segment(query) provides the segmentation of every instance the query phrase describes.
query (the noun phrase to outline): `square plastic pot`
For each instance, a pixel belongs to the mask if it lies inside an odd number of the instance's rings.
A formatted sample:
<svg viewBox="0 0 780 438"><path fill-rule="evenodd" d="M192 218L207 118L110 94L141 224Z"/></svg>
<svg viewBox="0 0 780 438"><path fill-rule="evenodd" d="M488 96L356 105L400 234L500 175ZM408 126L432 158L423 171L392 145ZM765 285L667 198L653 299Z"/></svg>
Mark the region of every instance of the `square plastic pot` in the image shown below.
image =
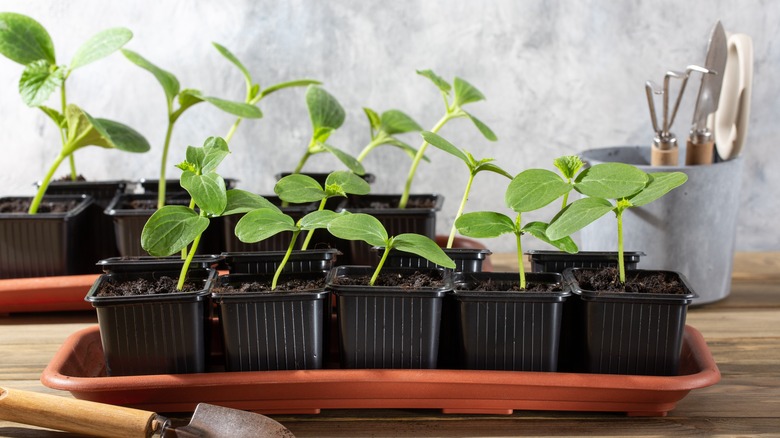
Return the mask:
<svg viewBox="0 0 780 438"><path fill-rule="evenodd" d="M344 285L335 284L338 278L353 276L372 276L373 268L362 266L339 266L330 271L327 287L336 295L338 338L341 368L430 369L437 367L442 306L444 297L453 288L447 272L440 270L424 271L442 279L442 286L413 289L386 286ZM386 268L382 271L404 275L422 270L395 268Z"/></svg>
<svg viewBox="0 0 780 438"><path fill-rule="evenodd" d="M95 236L86 242L85 257L91 262L119 255L114 234L113 220L104 214L104 210L118 193L125 193L127 182L123 180L113 180L111 181L53 181L47 189L47 194L58 195L87 195L92 197L94 201L88 208L87 219L90 236Z"/></svg>
<svg viewBox="0 0 780 438"><path fill-rule="evenodd" d="M173 195L187 195L186 190L181 185L179 179L166 179L165 183L166 189L166 196ZM158 193L159 185L159 179L146 179L142 178L137 183L141 189L141 193L147 194ZM238 180L229 178L225 178L226 188L229 189L235 188Z"/></svg>
<svg viewBox="0 0 780 438"><path fill-rule="evenodd" d="M466 273L456 280L453 298L458 302L461 366L466 369L557 372L561 318L564 301L570 296L570 290L564 285L561 274L547 273L531 273L526 275L526 282L560 285L563 290L554 292L514 292L503 290L519 283L519 273ZM496 290L486 291L474 291L475 285L486 280L496 283Z"/></svg>
<svg viewBox="0 0 780 438"><path fill-rule="evenodd" d="M63 213L39 213L32 215L25 213L0 213L0 278L17 278L55 276L89 273L94 270L94 260L88 260L89 255L84 253L85 241L97 238L88 234L88 208L94 202L91 197L83 195L48 195L43 198L43 203L56 202L74 202L74 207ZM31 200L31 197L3 197L0 201Z"/></svg>
<svg viewBox="0 0 780 438"><path fill-rule="evenodd" d="M220 255L231 274L243 273L266 274L274 274L287 251L265 251L261 252L226 252ZM291 253L283 273L303 273L329 271L333 266L340 254L338 250L332 249L310 249L305 251L295 250Z"/></svg>
<svg viewBox="0 0 780 438"><path fill-rule="evenodd" d="M586 353L584 359L588 372L606 374L620 374L674 376L678 374L684 329L688 305L698 296L690 287L685 277L680 273L669 271L633 270L626 271L626 276L649 275L661 272L670 278L677 280L684 286L686 294L665 294L614 292L589 290L582 287L577 280L577 273L587 268L575 268L564 271L565 280L572 286L572 292L584 302L584 326L579 329L585 334Z"/></svg>
<svg viewBox="0 0 780 438"><path fill-rule="evenodd" d="M443 196L436 194L423 194L419 195L411 195L405 209L397 208L401 195L375 195L353 196L343 201L338 209L345 209L353 213L364 213L372 215L381 222L391 236L403 233L416 233L434 239L436 232L436 214L441 208L444 200ZM349 241L350 249L351 263L357 265L368 265L372 264L371 246L361 241Z"/></svg>
<svg viewBox="0 0 780 438"><path fill-rule="evenodd" d="M187 279L200 282L203 288L193 292L174 292L161 294L106 297L96 296L101 286L104 282L116 282L141 278L153 279L162 276L178 277L180 271L119 272L101 275L92 286L85 299L91 303L96 309L108 375L118 376L127 375L202 373L207 370L207 356L210 347L207 341L207 321L210 310L210 290L217 274L214 269L190 268Z"/></svg>
<svg viewBox="0 0 780 438"><path fill-rule="evenodd" d="M218 305L221 328L225 352L225 366L227 371L253 371L319 369L323 367L326 341L325 331L326 323L330 323L329 293L324 288L304 291L232 292L213 293L212 298ZM238 285L253 281L270 282L273 274L232 274L218 277L217 285ZM326 273L322 271L284 275L282 279L296 278L309 279L325 277Z"/></svg>
<svg viewBox="0 0 780 438"><path fill-rule="evenodd" d="M116 243L120 256L129 257L145 256L149 254L141 246L141 235L144 225L156 210L156 194L125 194L116 195L104 212L104 213L113 219ZM223 217L210 218L211 223L203 235L197 251L200 254L218 254L224 251L223 226ZM188 205L191 200L185 191L183 194L172 194L166 202L172 205ZM134 207L134 203L140 205Z"/></svg>

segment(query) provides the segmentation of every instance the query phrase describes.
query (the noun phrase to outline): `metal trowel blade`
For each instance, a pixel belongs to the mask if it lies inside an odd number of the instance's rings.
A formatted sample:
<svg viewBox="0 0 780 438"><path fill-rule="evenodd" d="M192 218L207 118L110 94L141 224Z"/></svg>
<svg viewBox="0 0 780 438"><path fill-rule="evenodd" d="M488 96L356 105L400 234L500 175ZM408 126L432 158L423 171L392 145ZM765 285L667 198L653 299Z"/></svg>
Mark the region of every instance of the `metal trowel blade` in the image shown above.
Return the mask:
<svg viewBox="0 0 780 438"><path fill-rule="evenodd" d="M260 414L203 403L200 403L196 408L189 424L185 426L166 429L162 437L166 438L173 437L183 438L196 437L223 437L240 438L244 437L263 438L294 438L293 433L281 424L270 418Z"/></svg>

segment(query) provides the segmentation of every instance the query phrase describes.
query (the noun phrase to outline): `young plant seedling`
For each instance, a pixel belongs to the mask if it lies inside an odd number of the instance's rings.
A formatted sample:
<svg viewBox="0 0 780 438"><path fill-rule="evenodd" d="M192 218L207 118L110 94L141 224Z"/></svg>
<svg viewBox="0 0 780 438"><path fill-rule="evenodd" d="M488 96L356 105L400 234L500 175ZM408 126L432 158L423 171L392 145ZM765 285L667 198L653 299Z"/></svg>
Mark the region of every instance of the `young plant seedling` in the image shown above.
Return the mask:
<svg viewBox="0 0 780 438"><path fill-rule="evenodd" d="M551 239L569 235L581 229L611 211L617 216L619 282L625 284L625 275L622 214L626 209L645 205L659 198L687 181L687 174L680 172L661 172L648 174L633 166L621 163L602 163L589 168L580 173L575 182L575 189L588 197L575 201L562 210L551 223L547 230L547 236ZM615 200L615 205L608 200Z"/></svg>
<svg viewBox="0 0 780 438"><path fill-rule="evenodd" d="M156 211L147 221L142 231L141 242L143 249L153 256L168 256L183 250L186 254L176 289L182 290L188 269L196 252L203 232L208 228L211 218L246 212L261 208L276 208L266 199L242 190L232 189L227 191L224 179L216 171L217 167L230 152L224 139L217 137L209 137L202 147L187 147L186 160L176 166L182 170L180 180L181 186L186 189L192 199L189 206L171 205L164 206Z"/></svg>
<svg viewBox="0 0 780 438"><path fill-rule="evenodd" d="M90 38L76 51L69 65L58 65L52 40L44 27L32 18L17 13L3 12L0 16L0 53L25 67L19 83L19 89L23 102L30 107L37 107L55 123L60 134L62 147L59 154L50 168L30 206L29 213L35 214L54 174L63 160L67 158L70 163L70 173L72 181L77 178L74 155L75 151L83 147L93 145L133 152L146 152L150 145L139 133L127 126L111 120L94 118L75 105L67 103L66 81L76 69L108 56L118 50L132 38L132 33L126 28L113 28L102 31ZM60 110L43 105L59 87L60 93Z"/></svg>
<svg viewBox="0 0 780 438"><path fill-rule="evenodd" d="M262 90L259 84L254 82L248 70L240 60L231 52L225 47L213 41L214 47L229 61L237 67L243 75L246 86L246 93L244 103L251 105L256 105L265 97L277 91L288 88L322 84L320 81L309 79L303 79L284 82L270 86ZM238 119L234 122L224 140L229 143L243 118L240 114Z"/></svg>
<svg viewBox="0 0 780 438"><path fill-rule="evenodd" d="M526 288L526 281L523 263L523 254L521 238L523 234L529 234L544 242L569 253L576 253L578 248L572 239L566 235L551 239L546 233L549 224L537 221L521 225L522 213L529 212L539 209L551 203L570 190L569 186L557 175L553 172L541 169L529 169L518 174L510 183L505 194L505 201L508 206L517 213L514 220L502 213L487 211L468 213L464 214L455 221L455 225L460 233L468 237L481 238L492 238L509 233L514 234L516 242L520 287L521 291ZM563 184L550 184L554 179Z"/></svg>
<svg viewBox="0 0 780 438"><path fill-rule="evenodd" d="M554 159L554 166L560 171L570 188L574 188L574 181L577 174L583 166L584 164L578 156L570 155L561 157ZM563 195L562 208L566 207L568 204L568 197L570 190Z"/></svg>
<svg viewBox="0 0 780 438"><path fill-rule="evenodd" d="M262 113L256 105L243 102L235 102L215 97L204 96L201 91L193 89L181 89L178 79L171 73L158 67L137 53L127 49L122 49L123 55L134 64L149 72L155 77L162 87L166 98L168 124L163 145L163 150L161 160L158 193L158 209L164 207L166 194L165 182L167 167L167 160L170 143L175 123L184 112L198 103L207 102L223 111L241 118L262 118Z"/></svg>
<svg viewBox="0 0 780 438"><path fill-rule="evenodd" d="M293 174L280 178L275 187L275 193L286 203L303 203L320 202L319 208L303 217L297 222L277 208L261 208L249 212L236 223L235 233L241 242L254 243L264 240L284 231L292 231L292 237L285 255L279 264L272 281L271 289L275 290L280 276L296 244L299 235L303 230L308 232L301 249L306 250L315 230L326 228L329 222L340 214L324 209L327 199L339 196L343 197L349 194L366 195L370 189L368 183L350 171L337 171L328 175L324 189L315 179L305 175Z"/></svg>
<svg viewBox="0 0 780 438"><path fill-rule="evenodd" d="M306 94L306 100L312 126L312 135L306 150L292 174L299 174L310 156L322 153L329 153L333 155L353 172L359 175L363 175L365 171L362 165L356 158L341 150L326 143L331 134L343 124L346 116L343 108L333 96L319 86L309 85Z"/></svg>
<svg viewBox="0 0 780 438"><path fill-rule="evenodd" d="M398 147L413 159L417 153L416 149L395 137L394 135L413 132L418 132L422 130L419 124L406 114L398 110L389 110L384 112L380 115L372 109L363 107L364 111L369 121L371 140L363 149L356 159L362 163L369 153L379 146L386 145ZM422 157L427 161L427 157Z"/></svg>
<svg viewBox="0 0 780 438"><path fill-rule="evenodd" d="M430 70L422 70L417 73L431 80L439 89L444 101L446 110L444 115L433 127L430 132L436 133L449 121L457 118L466 117L470 119L487 140L496 141L497 137L487 125L469 113L462 109L463 105L485 99L484 95L465 80L455 77L452 85ZM423 141L414 158L408 173L403 193L399 202L399 208L406 208L410 194L412 182L420 162L424 156L428 143ZM451 93L454 88L454 96L450 103Z"/></svg>
<svg viewBox="0 0 780 438"><path fill-rule="evenodd" d="M469 171L469 176L463 196L458 210L455 217L455 221L462 215L475 177L479 172L484 171L493 172L506 177L511 180L513 176L493 163L494 159L488 158L477 160L468 152L462 149L459 149L437 134L427 131L423 131L422 135L426 142L462 160L466 165ZM453 222L446 247L451 249L453 244L456 230L455 222Z"/></svg>
<svg viewBox="0 0 780 438"><path fill-rule="evenodd" d="M454 269L455 264L434 241L425 236L412 233L405 233L390 237L381 222L373 216L361 213L343 215L333 219L327 226L329 232L336 237L347 240L356 240L363 241L372 246L384 248L384 252L370 280L369 285L374 286L388 255L394 249L415 254L424 258L442 267Z"/></svg>

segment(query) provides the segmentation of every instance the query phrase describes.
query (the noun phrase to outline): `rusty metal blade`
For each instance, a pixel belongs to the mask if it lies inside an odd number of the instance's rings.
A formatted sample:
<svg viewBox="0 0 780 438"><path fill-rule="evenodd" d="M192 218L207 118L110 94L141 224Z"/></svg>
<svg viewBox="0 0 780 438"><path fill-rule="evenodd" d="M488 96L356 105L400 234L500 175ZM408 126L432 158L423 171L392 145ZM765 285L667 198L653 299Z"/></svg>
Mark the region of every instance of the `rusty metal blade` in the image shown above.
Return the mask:
<svg viewBox="0 0 780 438"><path fill-rule="evenodd" d="M709 41L704 68L714 72L714 74L707 74L703 75L699 92L695 107L692 125L693 130L700 130L705 128L707 116L717 110L722 86L728 52L727 43L727 37L722 25L719 20L713 27Z"/></svg>
<svg viewBox="0 0 780 438"><path fill-rule="evenodd" d="M196 407L189 425L165 430L163 436L167 438L173 437L180 438L201 437L199 438L222 437L240 438L244 437L263 438L295 438L291 431L276 421L266 416L250 412L203 403L201 403Z"/></svg>

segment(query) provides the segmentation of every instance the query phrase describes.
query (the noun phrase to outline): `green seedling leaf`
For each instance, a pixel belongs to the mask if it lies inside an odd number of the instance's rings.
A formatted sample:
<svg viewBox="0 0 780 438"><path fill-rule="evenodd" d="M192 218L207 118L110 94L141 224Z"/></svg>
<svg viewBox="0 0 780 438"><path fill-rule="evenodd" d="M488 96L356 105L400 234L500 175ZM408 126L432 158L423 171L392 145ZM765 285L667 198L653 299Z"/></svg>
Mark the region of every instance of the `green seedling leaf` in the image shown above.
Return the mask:
<svg viewBox="0 0 780 438"><path fill-rule="evenodd" d="M136 153L143 153L150 150L150 145L146 139L137 131L130 127L119 122L102 118L95 118L92 122L95 128L111 147L122 151Z"/></svg>
<svg viewBox="0 0 780 438"><path fill-rule="evenodd" d="M456 267L454 261L432 240L424 235L407 233L398 235L393 238L393 247L398 250L418 255L442 267L453 269Z"/></svg>
<svg viewBox="0 0 780 438"><path fill-rule="evenodd" d="M257 209L266 208L281 212L278 207L263 197L240 189L231 189L226 192L227 203L225 209L222 213L222 216L244 213Z"/></svg>
<svg viewBox="0 0 780 438"><path fill-rule="evenodd" d="M56 64L54 45L46 29L34 19L21 14L3 11L0 15L0 53L13 61L26 66L31 63L40 60L45 60L50 64Z"/></svg>
<svg viewBox="0 0 780 438"><path fill-rule="evenodd" d="M372 246L378 246L385 247L389 238L386 230L379 220L369 215L360 213L341 216L332 220L327 227L329 232L336 237L347 240L354 240L363 241Z"/></svg>
<svg viewBox="0 0 780 438"><path fill-rule="evenodd" d="M512 219L505 215L495 212L484 211L478 212L465 213L455 221L455 225L459 233L467 237L480 238L493 238L508 233L514 233L515 229L515 225Z"/></svg>
<svg viewBox="0 0 780 438"><path fill-rule="evenodd" d="M580 170L584 164L578 156L571 155L569 156L564 156L554 159L554 166L560 170L560 171L567 180L572 180Z"/></svg>
<svg viewBox="0 0 780 438"><path fill-rule="evenodd" d="M461 106L470 103L485 100L485 96L476 88L466 81L458 77L455 77L453 82L454 90L454 102L456 106Z"/></svg>
<svg viewBox="0 0 780 438"><path fill-rule="evenodd" d="M200 168L200 172L204 174L217 171L216 170L219 165L230 152L227 142L222 137L209 137L205 142L203 147L204 155Z"/></svg>
<svg viewBox="0 0 780 438"><path fill-rule="evenodd" d="M524 233L527 233L542 241L570 254L574 254L578 252L578 248L576 244L569 236L556 240L549 239L546 233L548 226L548 224L541 222L529 222L520 230Z"/></svg>
<svg viewBox="0 0 780 438"><path fill-rule="evenodd" d="M318 182L309 176L301 174L292 174L284 177L279 180L274 187L274 191L282 201L290 203L307 203L319 201L326 197L326 193Z"/></svg>
<svg viewBox="0 0 780 438"><path fill-rule="evenodd" d="M236 66L241 72L245 79L248 84L253 84L252 79L250 74L247 68L240 62L236 56L225 47L215 42L212 42L213 46L228 60Z"/></svg>
<svg viewBox="0 0 780 438"><path fill-rule="evenodd" d="M194 173L198 173L202 166L205 158L206 152L204 148L200 147L188 146L186 150L186 161L176 166L181 169L186 171L188 170Z"/></svg>
<svg viewBox="0 0 780 438"><path fill-rule="evenodd" d="M215 173L210 173L199 175L188 171L184 171L181 177L180 184L190 195L198 207L203 211L210 216L218 216L222 214L227 204L226 187L224 179L219 175Z"/></svg>
<svg viewBox="0 0 780 438"><path fill-rule="evenodd" d="M644 188L647 183L649 178L647 174L634 166L622 163L602 163L591 167L581 172L575 182L574 188L579 192L588 196L609 199L618 199L628 197L635 194Z"/></svg>
<svg viewBox="0 0 780 438"><path fill-rule="evenodd" d="M477 166L477 171L489 171L506 177L512 180L513 176L505 170L494 164L489 162L485 162L483 159L483 162L479 163L478 168Z"/></svg>
<svg viewBox="0 0 780 438"><path fill-rule="evenodd" d="M323 142L328 137L323 135L328 135L334 130L339 128L344 122L346 116L343 108L333 96L320 87L311 84L306 91L306 100L309 113L314 132L314 137Z"/></svg>
<svg viewBox="0 0 780 438"><path fill-rule="evenodd" d="M255 105L242 102L236 102L214 97L204 96L200 96L201 99L230 114L243 118L255 119L262 118L263 115L260 109Z"/></svg>
<svg viewBox="0 0 780 438"><path fill-rule="evenodd" d="M420 131L423 130L421 126L409 116L399 110L392 109L382 113L380 120L380 125L382 130L389 135Z"/></svg>
<svg viewBox="0 0 780 438"><path fill-rule="evenodd" d="M559 176L553 172L543 169L530 169L522 172L515 177L509 185L505 195L505 201L508 207L519 213L533 211L545 206L567 193L571 190L571 186Z"/></svg>
<svg viewBox="0 0 780 438"><path fill-rule="evenodd" d="M301 230L311 230L327 228L328 224L334 219L341 216L342 214L327 210L317 210L307 214L302 218L298 224Z"/></svg>
<svg viewBox="0 0 780 438"><path fill-rule="evenodd" d="M65 150L69 153L86 146L98 146L106 148L114 148L129 152L140 153L148 151L150 147L149 143L141 134L129 127L120 123L106 119L93 118L77 106L70 104L66 109L67 140Z"/></svg>
<svg viewBox="0 0 780 438"><path fill-rule="evenodd" d="M337 196L346 196L347 194L362 195L368 194L370 191L370 185L362 178L350 171L334 171L327 176L325 184L325 191L328 197Z"/></svg>
<svg viewBox="0 0 780 438"><path fill-rule="evenodd" d="M294 232L298 230L293 219L289 216L276 209L263 208L249 212L240 219L236 225L235 230L235 234L239 240L245 243L253 243L261 241L273 236L281 232L288 231Z"/></svg>
<svg viewBox="0 0 780 438"><path fill-rule="evenodd" d="M70 65L70 69L73 70L105 57L115 52L121 48L131 40L133 36L132 32L128 29L124 28L112 28L100 32L89 39L77 50L72 59Z"/></svg>
<svg viewBox="0 0 780 438"><path fill-rule="evenodd" d="M497 136L487 125L477 118L469 113L464 111L466 115L474 124L483 135L487 139L491 141L497 141Z"/></svg>
<svg viewBox="0 0 780 438"><path fill-rule="evenodd" d="M19 90L23 102L30 107L37 107L45 102L57 88L61 86L65 79L63 68L50 64L47 60L41 59L28 64L23 72L19 84Z"/></svg>
<svg viewBox="0 0 780 438"><path fill-rule="evenodd" d="M157 210L149 219L142 230L141 239L141 246L152 256L168 256L178 252L187 247L195 238L206 230L209 224L209 219L198 215L195 211L184 206L175 206L169 205Z"/></svg>
<svg viewBox="0 0 780 438"><path fill-rule="evenodd" d="M289 81L273 85L263 90L260 93L259 97L261 99L277 91L288 88L296 87L300 87L312 85L319 85L322 83L320 81L311 79L303 79L297 80Z"/></svg>
<svg viewBox="0 0 780 438"><path fill-rule="evenodd" d="M395 138L391 138L387 140L382 144L392 145L404 151L410 158L415 159L418 150L411 146ZM423 155L421 159L427 162L431 162L427 155Z"/></svg>
<svg viewBox="0 0 780 438"><path fill-rule="evenodd" d="M137 53L127 49L122 49L121 52L126 58L138 66L153 74L153 75L161 85L165 93L168 104L169 102L170 105L179 93L180 89L180 85L178 80L173 74L158 67L147 60Z"/></svg>
<svg viewBox="0 0 780 438"><path fill-rule="evenodd" d="M649 174L650 180L646 187L639 193L629 198L629 200L634 207L642 206L658 199L675 188L680 186L686 182L688 178L686 174L682 172L659 172Z"/></svg>
<svg viewBox="0 0 780 438"><path fill-rule="evenodd" d="M67 127L66 123L65 118L60 112L52 108L45 106L41 105L37 107L42 111L53 121L60 127Z"/></svg>
<svg viewBox="0 0 780 438"><path fill-rule="evenodd" d="M450 84L431 70L417 70L418 74L427 78L431 80L439 89L443 94L449 95L451 88L452 88Z"/></svg>
<svg viewBox="0 0 780 438"><path fill-rule="evenodd" d="M555 241L570 235L586 226L614 209L613 205L605 199L588 197L576 201L570 204L559 213L553 220L546 230L546 234L549 239Z"/></svg>
<svg viewBox="0 0 780 438"><path fill-rule="evenodd" d="M349 169L356 174L361 175L365 175L365 170L361 163L354 157L347 153L335 147L325 144L321 144L322 148L332 154L338 159Z"/></svg>
<svg viewBox="0 0 780 438"><path fill-rule="evenodd" d="M370 126L373 132L380 129L381 123L381 119L379 115L373 110L369 108L365 107L363 109L369 121Z"/></svg>
<svg viewBox="0 0 780 438"><path fill-rule="evenodd" d="M464 161L467 165L471 167L471 162L466 154L460 149L456 147L442 137L435 133L428 131L423 131L421 134L425 141L434 146Z"/></svg>

